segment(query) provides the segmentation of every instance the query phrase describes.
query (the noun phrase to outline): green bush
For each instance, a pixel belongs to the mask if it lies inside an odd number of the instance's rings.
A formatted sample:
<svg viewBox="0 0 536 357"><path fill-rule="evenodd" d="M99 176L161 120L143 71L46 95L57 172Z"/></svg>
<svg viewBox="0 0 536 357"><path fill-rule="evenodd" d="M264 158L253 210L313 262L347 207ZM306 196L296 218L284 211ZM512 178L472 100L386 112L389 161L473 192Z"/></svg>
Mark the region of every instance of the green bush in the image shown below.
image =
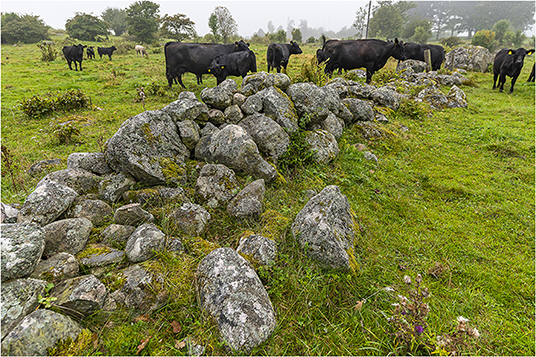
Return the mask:
<svg viewBox="0 0 536 357"><path fill-rule="evenodd" d="M464 43L459 37L455 36L450 36L452 37L441 39L440 42L441 44L448 47L453 48L460 45Z"/></svg>
<svg viewBox="0 0 536 357"><path fill-rule="evenodd" d="M78 142L79 136L80 138L81 131L76 125L73 121L69 120L70 121L64 122L53 121L50 123L52 135L57 141L61 145L70 144Z"/></svg>
<svg viewBox="0 0 536 357"><path fill-rule="evenodd" d="M477 32L476 32L472 38L471 44L476 46L480 46L485 48L489 50L491 52L495 49L498 44L496 40L495 39L495 34L493 31L489 30L481 30Z"/></svg>
<svg viewBox="0 0 536 357"><path fill-rule="evenodd" d="M290 142L289 147L285 153L279 158L278 163L279 168L285 171L289 171L293 169L297 169L305 167L307 165L314 163L313 153L310 145L305 138L305 134L301 131L289 132Z"/></svg>
<svg viewBox="0 0 536 357"><path fill-rule="evenodd" d="M54 43L53 43L49 41L43 41L37 45L38 47L41 51L42 56L41 60L46 62L50 62L55 60L58 56L58 52L55 47Z"/></svg>
<svg viewBox="0 0 536 357"><path fill-rule="evenodd" d="M24 100L20 103L22 112L27 116L31 118L38 118L43 117L57 111L70 111L84 108L89 106L92 100L84 94L81 90L70 90L64 93L47 93L41 96L35 95L28 99Z"/></svg>

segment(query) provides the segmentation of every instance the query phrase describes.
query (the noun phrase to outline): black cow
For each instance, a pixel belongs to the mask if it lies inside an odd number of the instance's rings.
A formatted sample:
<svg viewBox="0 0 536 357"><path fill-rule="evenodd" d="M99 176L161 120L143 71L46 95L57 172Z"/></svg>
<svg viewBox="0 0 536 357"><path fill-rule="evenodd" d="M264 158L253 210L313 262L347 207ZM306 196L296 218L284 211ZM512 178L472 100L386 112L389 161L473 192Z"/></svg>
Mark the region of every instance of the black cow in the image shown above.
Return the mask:
<svg viewBox="0 0 536 357"><path fill-rule="evenodd" d="M535 67L536 63L532 65L534 66L533 67L528 79L527 82L534 82L535 80Z"/></svg>
<svg viewBox="0 0 536 357"><path fill-rule="evenodd" d="M281 72L281 66L286 70L289 60L290 55L295 54L301 54L302 51L296 42L292 41L291 40L290 44L284 44L274 43L270 44L267 50L267 59L268 71L269 73L271 68L276 68L278 74Z"/></svg>
<svg viewBox="0 0 536 357"><path fill-rule="evenodd" d="M249 50L247 51L233 52L233 53L216 56L212 61L207 71L216 77L218 86L222 82L229 76L240 76L243 78L247 75L248 71L257 72L256 57L253 51Z"/></svg>
<svg viewBox="0 0 536 357"><path fill-rule="evenodd" d="M443 47L439 45L424 44L410 43L405 43L405 53L407 59L412 59L421 61L425 61L424 54L425 50L430 50L431 58L431 62L432 70L435 71L439 70L445 58L445 52Z"/></svg>
<svg viewBox="0 0 536 357"><path fill-rule="evenodd" d="M89 46L91 47L88 47L86 51L88 59L95 59L95 57L94 46Z"/></svg>
<svg viewBox="0 0 536 357"><path fill-rule="evenodd" d="M393 57L400 60L406 60L405 50L403 42L397 39L393 42L389 42L375 39L367 39L363 40L345 40L347 41L331 40L325 42L322 50L326 55L328 59L325 69L325 73L332 74L333 70L337 68L348 70L364 67L367 73L366 83L370 83L373 74L385 65L389 57Z"/></svg>
<svg viewBox="0 0 536 357"><path fill-rule="evenodd" d="M248 50L250 45L241 40L232 44L223 45L219 44L208 44L192 43L170 42L166 43L164 48L166 65L166 76L168 80L169 87L172 87L173 82L178 83L184 88L186 88L182 81L182 74L189 72L195 74L197 79L197 84L202 84L202 74L209 74L208 69L213 59L219 55Z"/></svg>
<svg viewBox="0 0 536 357"><path fill-rule="evenodd" d="M98 53L101 59L103 55L108 55L110 60L112 59L112 55L115 50L117 50L118 49L114 46L110 46L112 47L97 47Z"/></svg>
<svg viewBox="0 0 536 357"><path fill-rule="evenodd" d="M80 71L82 71L83 51L86 46L79 44L78 45L70 46L64 46L62 50L65 58L66 59L69 66L70 70L72 70L71 63L74 62L76 72L77 70L78 72L77 63L78 62L80 66Z"/></svg>
<svg viewBox="0 0 536 357"><path fill-rule="evenodd" d="M502 49L496 54L493 67L494 77L493 89L497 88L496 83L498 76L499 78L498 87L499 85L499 92L503 92L504 83L506 82L506 76L512 77L511 85L509 93L513 93L514 85L520 73L524 63L524 59L526 55L531 55L536 50L532 49L528 51L523 48L518 48L517 50L507 49Z"/></svg>

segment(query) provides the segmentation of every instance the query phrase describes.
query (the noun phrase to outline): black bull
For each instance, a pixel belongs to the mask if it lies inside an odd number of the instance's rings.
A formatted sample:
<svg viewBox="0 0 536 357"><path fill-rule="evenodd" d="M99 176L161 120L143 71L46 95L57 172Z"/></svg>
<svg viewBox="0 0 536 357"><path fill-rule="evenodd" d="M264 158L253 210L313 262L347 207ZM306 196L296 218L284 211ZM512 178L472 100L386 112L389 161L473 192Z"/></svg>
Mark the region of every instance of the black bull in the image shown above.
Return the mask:
<svg viewBox="0 0 536 357"><path fill-rule="evenodd" d="M212 74L216 77L218 86L222 82L229 76L241 76L243 79L249 71L253 72L257 72L256 57L253 51L249 50L247 51L242 51L216 56L211 63L210 67L208 68L208 72Z"/></svg>
<svg viewBox="0 0 536 357"><path fill-rule="evenodd" d="M62 51L70 69L71 71L72 69L71 63L74 62L76 72L77 71L78 71L77 65L77 61L79 63L80 71L82 71L83 51L86 46L79 44L80 45L70 46L64 46L62 50Z"/></svg>
<svg viewBox="0 0 536 357"><path fill-rule="evenodd" d="M242 40L231 44L224 45L218 44L206 44L192 43L170 42L166 43L164 48L166 65L166 76L168 80L169 87L172 87L173 81L178 82L184 89L185 87L182 81L182 74L189 72L195 74L197 79L197 84L202 84L202 74L209 74L208 69L212 61L216 56L235 52L249 50L249 45Z"/></svg>
<svg viewBox="0 0 536 357"><path fill-rule="evenodd" d="M431 64L432 70L436 71L439 70L445 58L445 52L443 47L438 45L423 44L411 43L406 43L404 46L407 59L412 59L421 61L425 61L424 54L425 50L430 50L431 60Z"/></svg>
<svg viewBox="0 0 536 357"><path fill-rule="evenodd" d="M324 71L331 74L337 68L348 70L359 68L366 68L366 74L367 76L366 83L370 83L373 74L378 70L384 67L389 57L393 57L400 60L406 60L405 50L403 42L397 39L393 42L389 42L375 39L369 39L365 40L348 40L344 41L334 40L330 40L325 43L322 50L328 60Z"/></svg>

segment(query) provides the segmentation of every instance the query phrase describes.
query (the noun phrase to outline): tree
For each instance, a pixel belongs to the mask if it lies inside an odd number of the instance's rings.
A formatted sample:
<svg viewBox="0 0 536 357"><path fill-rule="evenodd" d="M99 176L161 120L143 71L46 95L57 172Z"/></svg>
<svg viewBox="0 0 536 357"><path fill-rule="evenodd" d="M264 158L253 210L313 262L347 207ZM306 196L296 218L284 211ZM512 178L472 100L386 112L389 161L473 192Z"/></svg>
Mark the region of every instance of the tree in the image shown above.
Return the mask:
<svg viewBox="0 0 536 357"><path fill-rule="evenodd" d="M285 43L287 42L286 33L287 32L282 29L281 29L275 33L268 34L271 42L280 43Z"/></svg>
<svg viewBox="0 0 536 357"><path fill-rule="evenodd" d="M367 20L368 11L366 7L360 7L356 13L355 22L354 20L353 27L356 29L358 38L364 38L366 32Z"/></svg>
<svg viewBox="0 0 536 357"><path fill-rule="evenodd" d="M2 13L1 18L1 43L14 44L18 42L27 43L35 43L49 38L48 31L49 27L37 16L25 14L21 15L14 13Z"/></svg>
<svg viewBox="0 0 536 357"><path fill-rule="evenodd" d="M481 46L488 49L491 52L496 48L497 42L495 39L495 34L493 31L489 30L481 30L476 32L472 38L471 44L477 46Z"/></svg>
<svg viewBox="0 0 536 357"><path fill-rule="evenodd" d="M392 39L401 35L402 29L405 21L401 9L400 3L393 4L389 1L381 1L378 6L375 7L372 18L370 19L369 32L372 37L381 37L389 39Z"/></svg>
<svg viewBox="0 0 536 357"><path fill-rule="evenodd" d="M128 24L127 23L127 14L126 10L117 8L112 8L108 7L102 12L101 17L108 25L108 29L112 30L116 36L119 36L125 32L126 32Z"/></svg>
<svg viewBox="0 0 536 357"><path fill-rule="evenodd" d="M96 17L91 14L80 13L76 12L74 17L67 20L65 27L67 34L72 38L84 41L94 41L97 36L106 36L108 33L108 25L102 20Z"/></svg>
<svg viewBox="0 0 536 357"><path fill-rule="evenodd" d="M508 31L511 26L511 24L509 20L504 19L497 22L493 25L492 29L495 33L495 38L499 43L502 46L505 40L505 37Z"/></svg>
<svg viewBox="0 0 536 357"><path fill-rule="evenodd" d="M291 34L293 41L298 42L296 43L301 43L302 41L302 34L300 29L294 28L296 29L292 29Z"/></svg>
<svg viewBox="0 0 536 357"><path fill-rule="evenodd" d="M275 32L275 27L272 21L271 20L268 22L267 29L267 33L270 34Z"/></svg>
<svg viewBox="0 0 536 357"><path fill-rule="evenodd" d="M159 18L158 16L160 5L148 0L143 0L132 3L127 9L127 19L128 27L127 29L129 34L135 37L142 42L150 42L157 39L157 34L159 27Z"/></svg>
<svg viewBox="0 0 536 357"><path fill-rule="evenodd" d="M416 41L411 37L415 36L416 29L420 27L421 28L420 32L424 35L423 30L430 34L426 39L426 40L432 35L431 30L431 21L427 19L414 17L408 21L405 25L401 35L402 38L407 41L408 40L414 41L420 43L425 43Z"/></svg>
<svg viewBox="0 0 536 357"><path fill-rule="evenodd" d="M195 23L183 14L176 14L173 16L166 15L160 20L161 24L160 35L165 38L170 38L175 40L180 41L191 38L195 38L196 34L195 27Z"/></svg>
<svg viewBox="0 0 536 357"><path fill-rule="evenodd" d="M431 36L432 36L432 31L431 33L430 27L426 27L420 26L414 29L414 35L409 39L413 42L418 43L422 43L422 44L426 43Z"/></svg>
<svg viewBox="0 0 536 357"><path fill-rule="evenodd" d="M218 19L216 14L214 13L212 13L209 18L209 27L211 30L211 32L216 42L219 42L218 22Z"/></svg>
<svg viewBox="0 0 536 357"><path fill-rule="evenodd" d="M216 16L217 22L217 34L222 38L224 43L228 43L231 37L237 35L237 25L231 14L227 8L222 6L217 6L214 10L212 14Z"/></svg>

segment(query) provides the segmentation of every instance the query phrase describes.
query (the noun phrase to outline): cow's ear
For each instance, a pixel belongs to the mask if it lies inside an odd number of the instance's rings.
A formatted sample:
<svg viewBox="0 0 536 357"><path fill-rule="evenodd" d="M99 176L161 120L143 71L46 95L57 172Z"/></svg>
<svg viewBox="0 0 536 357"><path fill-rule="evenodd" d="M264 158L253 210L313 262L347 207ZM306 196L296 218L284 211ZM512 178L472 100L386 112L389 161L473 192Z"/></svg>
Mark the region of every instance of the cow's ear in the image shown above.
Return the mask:
<svg viewBox="0 0 536 357"><path fill-rule="evenodd" d="M515 51L514 51L510 49L508 51L508 55L510 55L514 54Z"/></svg>
<svg viewBox="0 0 536 357"><path fill-rule="evenodd" d="M221 69L224 69L226 67L224 66L222 64Z"/></svg>
<svg viewBox="0 0 536 357"><path fill-rule="evenodd" d="M238 47L238 42L235 42L235 47Z"/></svg>
<svg viewBox="0 0 536 357"><path fill-rule="evenodd" d="M394 41L396 45L397 43L398 45L398 40L396 37Z"/></svg>
<svg viewBox="0 0 536 357"><path fill-rule="evenodd" d="M527 55L532 55L535 51L536 50L532 49L527 51Z"/></svg>

